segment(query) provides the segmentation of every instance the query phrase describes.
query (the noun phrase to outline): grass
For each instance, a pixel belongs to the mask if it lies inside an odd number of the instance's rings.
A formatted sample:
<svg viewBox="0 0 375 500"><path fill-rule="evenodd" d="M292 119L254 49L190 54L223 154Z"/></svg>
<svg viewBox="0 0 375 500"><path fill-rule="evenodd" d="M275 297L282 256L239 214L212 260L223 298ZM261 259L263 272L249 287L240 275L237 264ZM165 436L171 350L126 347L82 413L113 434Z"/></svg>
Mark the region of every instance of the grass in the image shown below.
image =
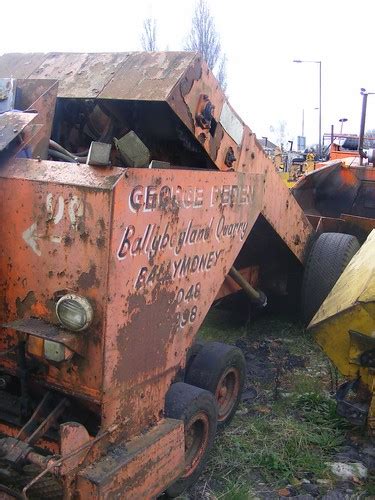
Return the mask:
<svg viewBox="0 0 375 500"><path fill-rule="evenodd" d="M301 407L301 403L298 399L290 404L290 410L283 415L271 413L264 415L241 415L237 417L229 430L218 439L209 464L210 473L220 477L220 489L226 491L234 486L230 484L234 475L238 478L237 486L243 488L247 480L254 487L254 478L258 483L263 482L273 489L292 484L307 471L322 478L328 477L327 468L325 463L343 442L344 434L340 429L336 417L331 421L332 408L330 399L320 399L322 413L316 411L312 413ZM316 393L311 398L316 399Z"/></svg>
<svg viewBox="0 0 375 500"><path fill-rule="evenodd" d="M309 334L305 333L301 324L288 318L276 317L260 318L249 326L238 320L234 322L232 313L213 309L198 334L201 338L234 343L239 339L242 347L246 344L251 351L257 353L258 348L267 353L264 363L265 368L271 361L271 372L280 369L280 375L270 380L261 373L253 380L248 380L248 387L256 388L257 396L253 404L242 404L233 422L216 440L206 469L198 484L183 498L198 499L245 500L255 498L268 498L267 494L277 492L280 488L300 486L303 478L326 480L333 484L334 480L327 466L345 440L348 427L336 414L334 399L329 395L334 383L330 365ZM289 366L292 360L296 366ZM280 386L275 390L275 383Z"/></svg>

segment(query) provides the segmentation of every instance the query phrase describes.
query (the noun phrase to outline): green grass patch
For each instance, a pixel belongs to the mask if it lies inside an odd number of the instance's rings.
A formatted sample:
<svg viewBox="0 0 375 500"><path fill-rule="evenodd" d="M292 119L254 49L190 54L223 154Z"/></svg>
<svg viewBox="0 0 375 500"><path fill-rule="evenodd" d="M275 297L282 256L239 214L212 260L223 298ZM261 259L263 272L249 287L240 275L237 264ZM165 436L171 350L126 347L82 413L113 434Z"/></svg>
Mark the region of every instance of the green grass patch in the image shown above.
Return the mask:
<svg viewBox="0 0 375 500"><path fill-rule="evenodd" d="M241 476L243 485L244 478L249 477L249 471L253 471L261 480L274 488L285 486L307 471L319 477L329 477L325 463L343 442L344 432L340 427L340 421L333 413L333 402L318 394L298 398L290 407L288 413L277 417L273 414L267 415L246 415L237 417L231 427L218 439L210 461L210 471L216 476L220 477L222 486L225 492L230 486L225 484L234 475ZM318 403L316 407L312 407L314 400Z"/></svg>
<svg viewBox="0 0 375 500"><path fill-rule="evenodd" d="M246 336L246 326L243 321L240 320L243 318L235 318L232 312L216 308L212 308L207 315L198 333L199 338L206 340L222 341L223 342L232 343L242 336Z"/></svg>
<svg viewBox="0 0 375 500"><path fill-rule="evenodd" d="M258 399L250 406L243 405L229 428L217 437L206 471L202 480L213 499L244 500L255 498L260 491L274 491L289 484L294 484L307 474L317 479L333 479L326 463L332 459L345 438L348 426L336 415L335 402L329 395L331 380L329 364L310 334L305 332L301 324L286 317L262 317L247 325L234 320L233 313L213 308L200 331L200 337L209 340L232 342L241 337L250 346L268 345L270 350L270 358L276 365L283 362L285 356L292 355L306 359L306 367L283 368L280 377L280 397L275 401L272 381L259 378L253 382L258 392Z"/></svg>

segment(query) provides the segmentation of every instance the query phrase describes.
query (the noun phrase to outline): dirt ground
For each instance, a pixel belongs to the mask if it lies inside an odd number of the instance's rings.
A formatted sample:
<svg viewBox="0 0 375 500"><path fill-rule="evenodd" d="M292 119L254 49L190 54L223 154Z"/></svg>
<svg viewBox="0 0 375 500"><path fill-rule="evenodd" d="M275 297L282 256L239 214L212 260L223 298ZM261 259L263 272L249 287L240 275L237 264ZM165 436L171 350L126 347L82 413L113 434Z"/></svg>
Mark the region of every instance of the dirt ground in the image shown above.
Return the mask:
<svg viewBox="0 0 375 500"><path fill-rule="evenodd" d="M218 436L207 466L198 483L181 498L186 500L209 499L240 500L253 499L294 498L303 499L322 498L326 500L345 499L375 498L375 448L368 440L362 430L353 428L336 415L333 394L339 382L337 373L299 322L290 317L274 316L264 316L249 323L227 311L213 309L198 334L202 339L223 341L237 345L244 353L247 365L247 379L240 407L235 418L227 429ZM356 464L351 479L340 478L331 471L332 464L337 463Z"/></svg>

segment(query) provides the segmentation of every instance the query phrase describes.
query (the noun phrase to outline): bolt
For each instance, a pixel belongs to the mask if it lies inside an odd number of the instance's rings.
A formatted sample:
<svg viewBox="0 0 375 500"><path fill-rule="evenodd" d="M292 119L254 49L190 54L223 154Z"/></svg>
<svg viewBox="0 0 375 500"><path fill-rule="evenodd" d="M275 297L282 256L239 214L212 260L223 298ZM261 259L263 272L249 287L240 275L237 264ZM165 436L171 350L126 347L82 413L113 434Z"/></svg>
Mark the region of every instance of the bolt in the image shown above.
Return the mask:
<svg viewBox="0 0 375 500"><path fill-rule="evenodd" d="M5 389L8 384L8 378L5 376L1 376L0 379L0 389Z"/></svg>

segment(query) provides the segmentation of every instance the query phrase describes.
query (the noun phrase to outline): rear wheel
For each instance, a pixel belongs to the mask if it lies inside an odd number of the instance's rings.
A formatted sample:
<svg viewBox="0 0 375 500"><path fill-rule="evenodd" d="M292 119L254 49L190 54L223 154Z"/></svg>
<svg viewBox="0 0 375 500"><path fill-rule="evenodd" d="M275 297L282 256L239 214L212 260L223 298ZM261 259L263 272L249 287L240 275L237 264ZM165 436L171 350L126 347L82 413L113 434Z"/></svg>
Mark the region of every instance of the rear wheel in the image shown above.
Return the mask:
<svg viewBox="0 0 375 500"><path fill-rule="evenodd" d="M218 428L221 429L230 423L234 416L240 402L245 380L246 372L246 366L244 357L241 350L236 347L217 342L210 342L203 346L190 365L185 378L186 382L209 391L214 395L218 406Z"/></svg>
<svg viewBox="0 0 375 500"><path fill-rule="evenodd" d="M170 418L178 419L184 421L185 443L185 468L181 477L165 491L166 496L172 498L177 496L195 483L202 471L207 461L209 451L212 446L216 432L217 424L217 406L213 395L207 391L182 382L179 382L172 385L166 396L165 415Z"/></svg>
<svg viewBox="0 0 375 500"><path fill-rule="evenodd" d="M357 238L351 235L339 233L322 233L312 247L305 268L302 285L301 301L302 317L305 322L309 323L323 302L354 255L359 250L360 246Z"/></svg>

